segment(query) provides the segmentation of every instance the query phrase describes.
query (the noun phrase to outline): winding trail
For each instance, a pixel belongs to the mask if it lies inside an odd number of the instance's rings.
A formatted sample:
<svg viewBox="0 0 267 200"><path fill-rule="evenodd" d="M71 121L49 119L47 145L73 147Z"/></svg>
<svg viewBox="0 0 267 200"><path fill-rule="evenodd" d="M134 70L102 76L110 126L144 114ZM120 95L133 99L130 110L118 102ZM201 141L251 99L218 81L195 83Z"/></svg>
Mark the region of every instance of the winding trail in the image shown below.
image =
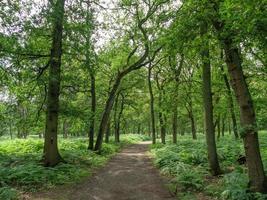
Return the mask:
<svg viewBox="0 0 267 200"><path fill-rule="evenodd" d="M96 174L81 183L71 187L64 187L55 191L50 191L40 194L33 199L38 200L166 200L174 200L167 188L165 186L165 180L159 175L159 171L153 166L151 159L147 154L149 142L144 142L132 145L125 148L108 162L106 166L97 171Z"/></svg>

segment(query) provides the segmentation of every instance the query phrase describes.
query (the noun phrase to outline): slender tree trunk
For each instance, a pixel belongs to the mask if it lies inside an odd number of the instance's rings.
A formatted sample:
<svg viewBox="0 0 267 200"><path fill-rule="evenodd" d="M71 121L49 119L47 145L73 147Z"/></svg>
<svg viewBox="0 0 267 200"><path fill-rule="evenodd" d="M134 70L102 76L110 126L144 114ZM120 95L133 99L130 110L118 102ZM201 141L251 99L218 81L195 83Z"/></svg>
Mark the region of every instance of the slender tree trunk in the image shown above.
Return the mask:
<svg viewBox="0 0 267 200"><path fill-rule="evenodd" d="M150 98L150 105L151 121L152 137L152 143L155 144L156 144L156 134L155 119L154 102L154 98L152 86L151 77L152 72L152 68L151 65L148 69L148 82Z"/></svg>
<svg viewBox="0 0 267 200"><path fill-rule="evenodd" d="M65 0L57 0L54 6L53 17L53 23L54 25L53 36L51 53L50 62L49 74L48 93L47 103L46 126L45 132L44 155L44 161L43 159L44 166L50 166L52 167L58 164L62 159L59 153L57 143L58 121L59 102L60 84L60 73L62 50L62 38L63 28L64 12L64 8Z"/></svg>
<svg viewBox="0 0 267 200"><path fill-rule="evenodd" d="M177 142L177 138L178 118L178 110L177 112L178 104L178 91L180 80L180 75L183 67L184 61L184 55L182 52L178 68L176 68L177 64L176 63L176 55L169 56L169 64L173 72L175 81L175 88L173 108L173 123L172 127L173 131L173 143L176 144Z"/></svg>
<svg viewBox="0 0 267 200"><path fill-rule="evenodd" d="M241 135L243 139L245 150L248 169L249 178L250 182L250 190L257 192L267 192L267 181L264 170L260 152L256 121L256 117L252 98L245 79L242 68L240 55L237 47L235 47L233 41L230 39L224 39L223 41L226 58L226 63L228 67L228 71L230 75L231 80L231 84L233 88L236 98L240 108L240 115L242 131Z"/></svg>
<svg viewBox="0 0 267 200"><path fill-rule="evenodd" d="M191 129L192 137L193 139L197 139L196 131L195 118L194 120L193 106L192 99L191 96L188 103L189 105L188 110L188 114L191 124Z"/></svg>
<svg viewBox="0 0 267 200"><path fill-rule="evenodd" d="M110 119L108 122L107 129L105 135L105 143L109 143L110 129Z"/></svg>
<svg viewBox="0 0 267 200"><path fill-rule="evenodd" d="M218 115L217 124L217 140L219 140L221 136L221 125L220 121L221 123L220 115Z"/></svg>
<svg viewBox="0 0 267 200"><path fill-rule="evenodd" d="M177 126L178 128L177 123L178 121L177 120L178 116L177 107L174 106L173 115L173 124L172 122L173 127L172 125L173 131L173 143L176 144L177 144Z"/></svg>
<svg viewBox="0 0 267 200"><path fill-rule="evenodd" d="M166 134L165 123L164 121L162 112L159 112L159 117L160 127L160 131L161 135L160 133L161 139L162 144L165 144L166 143L165 138Z"/></svg>
<svg viewBox="0 0 267 200"><path fill-rule="evenodd" d="M159 112L158 114L159 118L160 132L161 140L162 144L165 144L166 143L165 139L166 135L166 124L164 112L162 104L163 98L165 95L164 88L163 84L160 84L159 81L158 77L156 75L156 80L157 86L159 93L159 97L158 104Z"/></svg>
<svg viewBox="0 0 267 200"><path fill-rule="evenodd" d="M115 123L118 124L114 127L116 127L115 130L115 142L118 143L120 142L120 128L121 118L123 113L124 107L124 95L121 94L121 102L120 111L119 111L117 119L115 119Z"/></svg>
<svg viewBox="0 0 267 200"><path fill-rule="evenodd" d="M232 94L229 82L227 76L224 72L223 66L221 66L221 70L223 74L224 81L227 89L227 93L228 97L229 107L231 115L232 122L234 134L236 139L238 139L239 135L238 137L237 125L235 112L233 98L232 99Z"/></svg>
<svg viewBox="0 0 267 200"><path fill-rule="evenodd" d="M123 75L119 74L118 75L112 88L110 92L109 97L106 103L104 112L103 113L99 128L98 134L95 147L94 150L97 151L101 150L101 148L103 140L104 133L106 132L108 122L110 114L111 111L113 106L114 100L116 96L116 93L119 87L121 80L123 77Z"/></svg>
<svg viewBox="0 0 267 200"><path fill-rule="evenodd" d="M94 140L95 124L95 120L96 104L96 100L95 83L95 77L94 73L92 69L89 70L91 71L90 74L91 82L90 86L91 100L91 115L90 119L89 136L89 144L88 149L93 150L94 144Z"/></svg>
<svg viewBox="0 0 267 200"><path fill-rule="evenodd" d="M202 57L203 67L203 96L205 115L206 140L207 144L208 155L208 159L210 167L211 173L213 175L217 175L221 173L217 153L215 138L215 133L213 121L213 108L212 101L211 80L211 70L209 54L209 43L207 39L208 38L203 38L203 49L201 53ZM201 36L205 36L207 32L207 25L208 24L204 23L201 28Z"/></svg>

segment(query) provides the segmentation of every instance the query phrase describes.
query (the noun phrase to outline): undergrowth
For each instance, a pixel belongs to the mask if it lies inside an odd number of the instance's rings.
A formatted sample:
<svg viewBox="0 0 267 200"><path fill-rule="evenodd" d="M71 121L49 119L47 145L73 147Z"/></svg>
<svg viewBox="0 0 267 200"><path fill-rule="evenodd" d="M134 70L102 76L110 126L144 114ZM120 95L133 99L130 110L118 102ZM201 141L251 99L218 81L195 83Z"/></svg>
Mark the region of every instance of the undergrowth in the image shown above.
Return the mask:
<svg viewBox="0 0 267 200"><path fill-rule="evenodd" d="M88 140L87 138L81 138L59 139L59 150L66 163L61 163L53 168L47 168L42 166L40 162L42 156L43 146L43 140L39 139L26 139L4 140L0 142L0 199L9 200L17 199L18 195L18 192L34 192L43 189L51 188L57 185L67 184L79 181L82 178L90 175L93 169L101 166L124 145L147 139L143 136L131 135L124 136L123 134L120 144L116 144L112 141L108 144L103 144L102 150L100 155L87 150Z"/></svg>
<svg viewBox="0 0 267 200"><path fill-rule="evenodd" d="M244 155L243 145L241 140L236 140L229 136L222 137L217 143L217 147L220 165L223 170L224 174L218 177L213 177L209 174L205 140L204 135L199 135L198 140L192 140L190 136L180 136L176 145L169 143L167 145L157 144L151 146L151 151L154 157L155 164L161 171L164 174L171 177L170 189L182 200L189 199L198 199L197 197L200 193L212 199L233 200L262 200L267 199L266 195L251 193L247 190L248 183L247 170L245 165L240 165L237 161L240 156ZM265 169L267 169L267 132L261 132L260 135L261 151Z"/></svg>

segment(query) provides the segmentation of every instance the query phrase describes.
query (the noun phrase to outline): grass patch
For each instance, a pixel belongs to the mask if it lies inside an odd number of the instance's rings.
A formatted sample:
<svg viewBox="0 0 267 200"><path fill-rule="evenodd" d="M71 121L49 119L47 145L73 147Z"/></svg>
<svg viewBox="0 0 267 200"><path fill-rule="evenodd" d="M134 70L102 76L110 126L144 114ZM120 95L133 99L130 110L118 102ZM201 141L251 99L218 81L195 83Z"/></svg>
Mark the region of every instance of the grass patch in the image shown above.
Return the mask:
<svg viewBox="0 0 267 200"><path fill-rule="evenodd" d="M192 140L190 136L178 136L178 142L176 145L169 143L166 145L159 144L151 145L151 151L153 155L156 166L160 169L163 174L171 177L171 183L170 188L172 192L178 195L180 199L184 200L189 198L196 199L199 193L212 197L212 199L235 200L260 200L267 199L267 195L249 193L247 190L248 179L247 174L247 168L243 165L239 165L237 161L240 155L244 155L244 151L242 141L233 139L233 136L226 136L217 141L217 147L219 159L221 167L225 173L221 176L215 178L209 175L205 139L203 135L199 135L198 140ZM260 132L260 139L261 151L265 169L267 169L267 132Z"/></svg>

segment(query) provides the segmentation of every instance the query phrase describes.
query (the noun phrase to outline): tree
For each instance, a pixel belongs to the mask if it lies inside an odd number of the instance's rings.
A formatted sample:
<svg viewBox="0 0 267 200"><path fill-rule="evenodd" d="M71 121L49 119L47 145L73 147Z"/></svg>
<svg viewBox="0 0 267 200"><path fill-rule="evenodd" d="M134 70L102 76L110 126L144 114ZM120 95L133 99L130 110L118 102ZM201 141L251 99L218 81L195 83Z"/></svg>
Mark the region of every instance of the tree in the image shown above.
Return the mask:
<svg viewBox="0 0 267 200"><path fill-rule="evenodd" d="M58 122L59 101L60 83L60 73L62 50L62 42L63 28L64 12L64 8L65 0L57 0L53 8L53 35L51 53L49 63L49 73L48 94L47 105L46 124L45 135L44 152L44 156L43 160L44 166L53 167L63 160L62 159L59 153L57 144Z"/></svg>
<svg viewBox="0 0 267 200"><path fill-rule="evenodd" d="M201 27L201 31L202 41L203 39L202 47L203 49L201 53L202 58L203 76L202 74L203 80L203 96L205 115L206 140L207 144L208 152L208 159L212 175L219 175L221 172L218 159L216 147L215 137L215 133L213 121L213 106L212 101L211 80L211 70L209 54L209 46L208 39L205 37L208 31L208 27L207 23L203 22L203 24Z"/></svg>
<svg viewBox="0 0 267 200"><path fill-rule="evenodd" d="M248 172L250 184L250 189L255 192L267 192L267 181L264 170L260 152L256 121L256 116L255 112L252 98L243 72L242 63L240 54L240 50L237 45L234 41L236 34L231 30L231 26L227 30L226 26L229 22L226 20L222 20L215 17L212 22L215 28L218 33L218 39L220 40L224 50L225 56L225 60L231 80L231 84L235 94L238 103L240 108L241 135L243 139L247 161L248 168ZM218 3L216 1L213 6L215 13L218 13L220 8Z"/></svg>

